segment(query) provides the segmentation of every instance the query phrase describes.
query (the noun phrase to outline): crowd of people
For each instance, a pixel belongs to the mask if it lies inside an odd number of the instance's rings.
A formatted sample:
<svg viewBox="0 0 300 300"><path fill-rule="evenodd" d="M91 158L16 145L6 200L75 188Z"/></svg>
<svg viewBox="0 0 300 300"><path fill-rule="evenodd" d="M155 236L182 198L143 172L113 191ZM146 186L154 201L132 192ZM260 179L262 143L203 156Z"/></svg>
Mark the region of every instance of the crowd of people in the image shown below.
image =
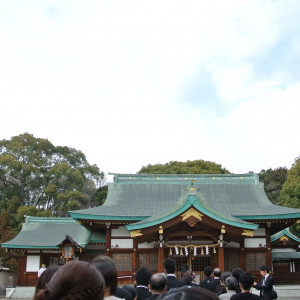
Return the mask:
<svg viewBox="0 0 300 300"><path fill-rule="evenodd" d="M164 272L153 274L145 267L138 269L135 274L135 285L118 286L117 272L113 260L107 256L97 256L91 263L80 261L72 261L60 267L56 266L50 266L42 271L39 275L33 300L79 300L83 299L108 300L194 300L215 300L219 299L224 300L254 300L258 299L269 300L276 299L274 295L273 288L274 281L270 275L266 266L263 266L259 269L263 279L260 283L255 282L251 273L245 272L239 268L229 271L222 272L219 268L213 269L209 266L204 269L206 277L198 286L194 281L194 273L186 270L182 274L181 279L177 278L175 274L176 268L176 264L174 260L170 258L164 259ZM260 296L250 293L252 287L260 291Z"/></svg>

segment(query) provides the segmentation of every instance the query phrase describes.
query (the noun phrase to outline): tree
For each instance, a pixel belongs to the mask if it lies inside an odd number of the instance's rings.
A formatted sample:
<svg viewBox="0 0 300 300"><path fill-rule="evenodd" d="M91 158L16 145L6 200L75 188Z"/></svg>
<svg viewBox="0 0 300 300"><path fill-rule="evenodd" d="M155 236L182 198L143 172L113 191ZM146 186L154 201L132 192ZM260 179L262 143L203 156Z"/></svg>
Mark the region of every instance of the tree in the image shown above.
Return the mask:
<svg viewBox="0 0 300 300"><path fill-rule="evenodd" d="M196 160L194 161L181 162L175 161L171 161L165 164L153 164L155 165L148 164L147 166L143 166L138 173L141 174L145 173L146 174L231 174L227 169L223 168L221 164L217 164L213 162L201 160Z"/></svg>
<svg viewBox="0 0 300 300"><path fill-rule="evenodd" d="M12 201L19 201L21 205L32 206L36 207L40 210L46 210L51 209L54 215L61 216L65 216L68 210L87 207L88 203L90 189L86 188L87 184L93 181L95 185L95 189L99 186L104 175L96 165L90 165L87 161L85 156L82 152L75 149L64 146L54 146L51 142L46 139L36 138L27 132L18 136L11 137L11 140L0 140L0 207L7 209Z"/></svg>
<svg viewBox="0 0 300 300"><path fill-rule="evenodd" d="M287 168L285 167L280 167L273 170L274 169L262 170L259 174L259 178L264 184L264 188L267 196L270 200L273 203L277 205L279 204L279 198L282 187L285 182L287 178Z"/></svg>
<svg viewBox="0 0 300 300"><path fill-rule="evenodd" d="M101 204L102 206L105 201L107 197L108 191L108 185L104 185L106 186L102 186L98 188L95 194L94 203L99 206L100 206Z"/></svg>
<svg viewBox="0 0 300 300"><path fill-rule="evenodd" d="M300 156L296 158L294 163L290 169L287 174L287 179L285 183L283 185L282 190L280 194L280 204L284 206L295 208L300 208ZM295 234L300 237L300 224L296 224L291 227L291 231Z"/></svg>

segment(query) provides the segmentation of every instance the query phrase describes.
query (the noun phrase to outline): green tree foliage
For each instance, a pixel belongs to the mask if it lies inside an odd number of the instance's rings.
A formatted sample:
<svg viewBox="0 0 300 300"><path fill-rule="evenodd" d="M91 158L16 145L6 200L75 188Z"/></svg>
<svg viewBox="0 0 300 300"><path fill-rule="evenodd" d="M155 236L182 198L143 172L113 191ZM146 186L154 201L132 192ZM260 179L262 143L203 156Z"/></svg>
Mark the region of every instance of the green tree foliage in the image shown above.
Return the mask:
<svg viewBox="0 0 300 300"><path fill-rule="evenodd" d="M147 166L143 166L138 173L141 174L231 174L227 169L223 168L221 164L217 164L213 162L201 160L196 160L194 161L181 162L175 161L171 161L165 164L153 164L155 165L148 164Z"/></svg>
<svg viewBox="0 0 300 300"><path fill-rule="evenodd" d="M7 241L13 238L15 234L14 233L12 229L9 225L9 215L8 211L2 210L0 214L0 243L6 242ZM10 268L10 270L16 270L17 268L17 263L16 256L17 254L13 251L7 252L5 248L0 248L0 266L4 266Z"/></svg>
<svg viewBox="0 0 300 300"><path fill-rule="evenodd" d="M86 207L91 202L97 186L100 185L104 175L96 165L90 165L87 161L85 155L80 151L73 148L58 146L54 146L51 142L46 139L36 138L31 134L25 133L18 136L14 136L9 140L0 140L0 207L9 211L15 210L19 206L35 207L39 210L51 210L55 216L65 216L68 210ZM93 181L95 187L94 191L91 190L91 181Z"/></svg>
<svg viewBox="0 0 300 300"><path fill-rule="evenodd" d="M97 206L103 205L103 204L105 201L107 197L108 191L108 185L104 185L104 186L99 187L96 192L95 195L94 201Z"/></svg>
<svg viewBox="0 0 300 300"><path fill-rule="evenodd" d="M284 206L295 208L300 208L300 156L296 158L294 163L291 168L288 172L287 180L286 181L283 185L282 190L280 194L280 204ZM290 228L293 233L300 237L300 224L296 224Z"/></svg>
<svg viewBox="0 0 300 300"><path fill-rule="evenodd" d="M279 198L282 187L285 182L287 178L287 168L283 167L281 167L274 169L262 170L259 174L259 178L264 184L264 188L267 196L270 200L273 203L277 205L279 204Z"/></svg>

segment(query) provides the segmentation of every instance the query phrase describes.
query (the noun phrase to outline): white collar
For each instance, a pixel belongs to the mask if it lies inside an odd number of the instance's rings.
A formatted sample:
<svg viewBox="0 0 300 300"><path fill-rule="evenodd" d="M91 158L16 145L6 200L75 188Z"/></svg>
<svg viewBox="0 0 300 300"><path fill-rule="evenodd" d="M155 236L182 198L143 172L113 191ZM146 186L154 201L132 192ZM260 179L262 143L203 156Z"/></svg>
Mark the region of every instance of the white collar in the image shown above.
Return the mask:
<svg viewBox="0 0 300 300"><path fill-rule="evenodd" d="M139 285L135 287L138 288L144 288L149 289L145 286L143 285Z"/></svg>

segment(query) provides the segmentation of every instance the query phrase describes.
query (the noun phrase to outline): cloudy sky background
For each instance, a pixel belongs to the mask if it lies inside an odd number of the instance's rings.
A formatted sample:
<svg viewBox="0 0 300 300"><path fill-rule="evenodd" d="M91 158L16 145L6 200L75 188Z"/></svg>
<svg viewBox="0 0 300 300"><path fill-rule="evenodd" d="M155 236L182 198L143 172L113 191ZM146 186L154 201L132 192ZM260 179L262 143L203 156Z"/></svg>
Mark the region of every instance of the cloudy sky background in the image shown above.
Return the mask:
<svg viewBox="0 0 300 300"><path fill-rule="evenodd" d="M173 1L75 1L10 1L0 0L0 139L7 139L28 131L37 137L46 138L56 145L65 145L83 151L91 164L97 164L104 172L134 173L147 164L164 163L174 160L182 161L200 159L213 161L221 164L232 172L239 173L283 166L290 167L300 152L299 124L300 102L300 74L299 1Z"/></svg>

